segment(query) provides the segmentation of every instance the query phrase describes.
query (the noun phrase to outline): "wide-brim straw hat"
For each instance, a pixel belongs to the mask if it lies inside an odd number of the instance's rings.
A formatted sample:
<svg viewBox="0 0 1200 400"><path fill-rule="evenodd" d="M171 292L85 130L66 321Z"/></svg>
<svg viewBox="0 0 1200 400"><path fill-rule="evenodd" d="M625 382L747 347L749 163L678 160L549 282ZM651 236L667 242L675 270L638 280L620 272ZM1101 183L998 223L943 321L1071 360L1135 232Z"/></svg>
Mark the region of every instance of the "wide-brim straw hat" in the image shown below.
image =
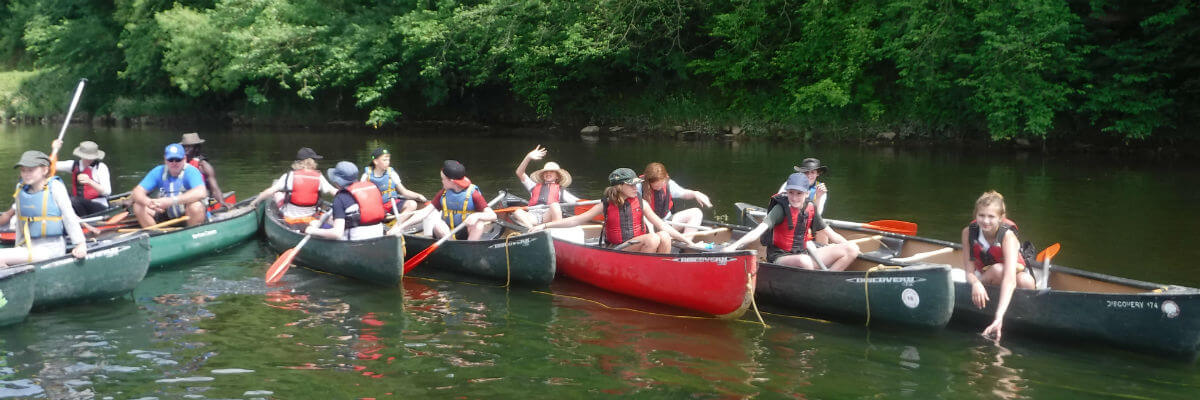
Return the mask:
<svg viewBox="0 0 1200 400"><path fill-rule="evenodd" d="M548 171L553 171L559 173L559 180L558 184L562 187L571 186L572 178L569 172L563 169L555 162L547 162L542 169L535 171L531 174L530 179L539 184L543 183L542 180L542 173Z"/></svg>
<svg viewBox="0 0 1200 400"><path fill-rule="evenodd" d="M81 159L94 160L102 160L105 156L105 152L99 149L98 144L92 141L82 141L73 151L73 155Z"/></svg>
<svg viewBox="0 0 1200 400"><path fill-rule="evenodd" d="M193 132L191 133L185 133L182 135L182 139L180 143L182 145L192 145L201 144L205 142L206 140L200 138L198 133Z"/></svg>

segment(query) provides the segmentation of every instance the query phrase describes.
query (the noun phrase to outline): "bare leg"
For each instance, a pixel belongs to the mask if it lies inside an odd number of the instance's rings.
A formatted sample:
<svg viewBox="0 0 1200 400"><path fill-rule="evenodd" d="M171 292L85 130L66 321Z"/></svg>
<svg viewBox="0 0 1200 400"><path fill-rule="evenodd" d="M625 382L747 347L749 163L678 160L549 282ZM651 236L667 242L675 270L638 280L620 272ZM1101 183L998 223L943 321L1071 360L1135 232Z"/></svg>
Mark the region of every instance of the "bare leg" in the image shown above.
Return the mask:
<svg viewBox="0 0 1200 400"><path fill-rule="evenodd" d="M814 262L807 254L793 254L781 257L775 260L774 264L797 267L809 270L813 270L816 269Z"/></svg>
<svg viewBox="0 0 1200 400"><path fill-rule="evenodd" d="M515 210L511 215L512 219L517 223L523 226L527 227L531 227L535 225L534 218L528 211L524 210Z"/></svg>
<svg viewBox="0 0 1200 400"><path fill-rule="evenodd" d="M990 266L986 271L982 271L979 278L982 283L989 285L998 285L1002 282L1004 265L1001 263L997 263Z"/></svg>
<svg viewBox="0 0 1200 400"><path fill-rule="evenodd" d="M468 232L468 236L467 240L479 240L485 232L487 232L490 226L490 222L486 221L482 221L473 224L467 227Z"/></svg>
<svg viewBox="0 0 1200 400"><path fill-rule="evenodd" d="M154 212L148 208L138 203L133 203L133 212L138 221L140 226L144 228L155 224Z"/></svg>
<svg viewBox="0 0 1200 400"><path fill-rule="evenodd" d="M1020 272L1017 276L1017 287L1025 289L1034 289L1036 284L1034 279L1030 273L1027 266L1026 270Z"/></svg>
<svg viewBox="0 0 1200 400"><path fill-rule="evenodd" d="M698 208L690 208L674 214L670 219L671 221L689 225L700 225L703 221L703 212ZM695 228L687 227L679 231L682 233L690 233L698 230Z"/></svg>
<svg viewBox="0 0 1200 400"><path fill-rule="evenodd" d="M671 253L672 238L669 233L664 231L660 231L655 234L659 237L659 245L656 250L656 252L661 253Z"/></svg>
<svg viewBox="0 0 1200 400"><path fill-rule="evenodd" d="M207 211L202 201L196 201L198 202L189 203L186 208L186 214L188 218L187 225L190 226L200 225L206 222L206 217Z"/></svg>
<svg viewBox="0 0 1200 400"><path fill-rule="evenodd" d="M830 270L839 271L845 270L856 258L859 254L859 250L856 245L850 244L836 244L823 247L817 249L815 256L819 257Z"/></svg>
<svg viewBox="0 0 1200 400"><path fill-rule="evenodd" d="M551 222L561 220L563 217L563 213L561 205L558 203L554 203L549 206L547 211L543 218L543 222Z"/></svg>
<svg viewBox="0 0 1200 400"><path fill-rule="evenodd" d="M659 244L659 236L656 234L651 233L638 236L630 240L637 240L639 243L631 245L624 250L634 252L643 252L648 253L657 252Z"/></svg>

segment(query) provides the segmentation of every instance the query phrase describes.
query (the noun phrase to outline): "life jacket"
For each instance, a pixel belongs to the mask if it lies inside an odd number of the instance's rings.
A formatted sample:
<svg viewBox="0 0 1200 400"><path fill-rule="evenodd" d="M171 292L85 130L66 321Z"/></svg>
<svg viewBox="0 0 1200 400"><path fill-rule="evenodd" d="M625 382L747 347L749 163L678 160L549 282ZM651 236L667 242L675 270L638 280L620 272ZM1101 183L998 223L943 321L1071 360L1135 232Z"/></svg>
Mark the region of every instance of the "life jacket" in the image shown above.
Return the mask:
<svg viewBox="0 0 1200 400"><path fill-rule="evenodd" d="M159 198L167 198L179 196L189 189L183 187L184 183L183 177L186 173L188 166L184 166L179 175L173 177L169 176L169 168L164 164L158 185L159 190L158 195ZM184 215L186 210L184 204L176 204L167 210L169 216L173 216Z"/></svg>
<svg viewBox="0 0 1200 400"><path fill-rule="evenodd" d="M814 204L806 199L802 209L803 210L791 207L786 195L772 196L767 209L769 214L774 207L783 207L787 213L783 222L769 228L760 238L760 244L791 253L796 253L804 250L807 242L813 239L811 230L813 219L816 213ZM800 226L801 219L805 225Z"/></svg>
<svg viewBox="0 0 1200 400"><path fill-rule="evenodd" d="M203 160L200 156L195 158L188 158L186 163L194 167L201 172L203 180L206 186L209 178L209 177L200 166L200 162Z"/></svg>
<svg viewBox="0 0 1200 400"><path fill-rule="evenodd" d="M562 189L558 183L547 183L543 182L535 185L531 190L531 196L529 206L557 203L561 201L562 193Z"/></svg>
<svg viewBox="0 0 1200 400"><path fill-rule="evenodd" d="M442 214L442 218L448 225L452 229L461 224L463 220L468 215L475 212L475 207L473 193L479 188L472 184L467 189L457 192L443 189L440 202Z"/></svg>
<svg viewBox="0 0 1200 400"><path fill-rule="evenodd" d="M626 199L621 205L610 203L607 198L601 200L604 212L603 235L605 243L614 245L623 243L633 238L648 233L643 223L642 199L638 197Z"/></svg>
<svg viewBox="0 0 1200 400"><path fill-rule="evenodd" d="M62 236L64 231L64 225L62 219L62 211L51 197L50 182L54 180L62 181L57 177L52 177L39 191L32 193L27 192L28 186L18 183L14 198L17 204L18 216L22 226L20 228L24 234L27 242L31 238Z"/></svg>
<svg viewBox="0 0 1200 400"><path fill-rule="evenodd" d="M1009 219L1005 218L998 229L995 240L985 252L979 238L981 229L976 221L972 220L968 226L968 237L970 245L970 259L977 271L985 267L1004 262L1003 239L1010 229L1014 234L1018 234L1019 230L1017 224ZM1017 260L1018 267L1018 271L1022 270L1026 264L1024 257L1019 256ZM1018 248L1018 253L1022 250Z"/></svg>
<svg viewBox="0 0 1200 400"><path fill-rule="evenodd" d="M94 169L98 167L100 162L99 160L93 161L93 164L86 168L80 170L80 161L76 160L73 164L71 171L71 178L72 187L71 194L74 196L82 196L86 199L91 200L100 197L99 191L98 191L90 185L82 185L78 184L77 177L80 173L86 175L90 178L94 177L93 173Z"/></svg>
<svg viewBox="0 0 1200 400"><path fill-rule="evenodd" d="M391 199L399 197L398 190L391 179L391 175L394 171L390 166L381 177L374 176L372 166L365 166L364 172L371 183L375 184L381 193L382 203L390 203Z"/></svg>
<svg viewBox="0 0 1200 400"><path fill-rule="evenodd" d="M643 182L643 191L649 190L652 197L648 201L653 211L661 218L665 218L670 214L673 207L673 198L670 193L670 181L668 179L662 191L654 190L648 182ZM639 177L645 177L643 175Z"/></svg>
<svg viewBox="0 0 1200 400"><path fill-rule="evenodd" d="M298 170L289 172L289 179L285 179L285 187L284 191L288 194L288 201L292 204L299 206L311 206L316 205L319 200L319 193L321 180L321 176L319 172L312 170Z"/></svg>
<svg viewBox="0 0 1200 400"><path fill-rule="evenodd" d="M365 226L375 224L384 220L386 213L382 205L382 197L380 191L371 182L355 182L343 189L347 191L354 197L358 207L357 218L351 216L353 213L347 216L347 227Z"/></svg>

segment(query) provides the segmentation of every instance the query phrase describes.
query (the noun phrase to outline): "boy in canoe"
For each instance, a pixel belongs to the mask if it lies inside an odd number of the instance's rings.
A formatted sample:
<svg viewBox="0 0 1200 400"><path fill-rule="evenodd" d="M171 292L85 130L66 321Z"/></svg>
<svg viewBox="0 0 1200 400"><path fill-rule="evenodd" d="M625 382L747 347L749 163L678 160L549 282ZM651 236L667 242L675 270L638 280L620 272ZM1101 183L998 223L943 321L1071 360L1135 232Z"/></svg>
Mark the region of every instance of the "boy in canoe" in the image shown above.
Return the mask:
<svg viewBox="0 0 1200 400"><path fill-rule="evenodd" d="M828 174L829 169L827 165L822 165L818 159L814 158L806 158L798 165L794 166L794 170L799 173L805 174L809 181L810 185L808 189L808 199L814 203L816 208L817 214L823 214L824 206L828 197L827 188L823 181L818 181L818 177ZM785 194L787 183L785 181L780 187L777 194Z"/></svg>
<svg viewBox="0 0 1200 400"><path fill-rule="evenodd" d="M215 170L208 160L208 158L202 151L202 143L207 141L200 138L198 133L183 133L180 144L184 147L186 154L186 162L200 171L205 185L209 192L223 207L229 208L233 205L227 202L217 180Z"/></svg>
<svg viewBox="0 0 1200 400"><path fill-rule="evenodd" d="M0 214L0 225L7 225L15 214L18 218L17 243L13 248L0 249L0 267L17 264L45 260L66 254L66 243L62 235L68 235L75 246L71 253L76 258L84 258L87 254L87 247L79 219L73 210L70 198L62 181L50 173L50 158L42 152L32 150L24 152L14 168L19 168L21 181L17 185L14 195L15 202L10 210Z"/></svg>
<svg viewBox="0 0 1200 400"><path fill-rule="evenodd" d="M364 240L382 236L384 232L383 222L387 216L382 204L382 194L373 183L358 181L358 169L353 163L346 161L339 161L335 167L327 170L328 180L339 187L331 206L332 220L327 226L321 226L319 221L311 221L305 233L318 237L337 240Z"/></svg>
<svg viewBox="0 0 1200 400"><path fill-rule="evenodd" d="M768 213L761 223L741 238L726 247L723 251L735 251L743 245L753 240L761 238L763 245L767 247L767 262L813 270L819 265L826 265L830 270L841 271L848 267L860 253L859 248L826 225L807 194L811 184L804 173L792 173L785 186L786 194L773 196L767 209ZM834 244L816 248L811 253L807 246L817 231L825 234Z"/></svg>
<svg viewBox="0 0 1200 400"><path fill-rule="evenodd" d="M295 228L301 228L316 219L317 209L321 194L335 195L338 191L319 171L317 161L324 158L308 147L303 147L298 152L289 172L285 173L270 186L258 194L256 198L250 202L253 208L260 202L273 197L274 201L280 205L280 211L286 223Z"/></svg>
<svg viewBox="0 0 1200 400"><path fill-rule="evenodd" d="M371 165L365 167L360 181L373 183L382 193L382 199L385 210L392 211L392 199L401 210L395 211L398 216L411 215L413 211L417 209L418 205L428 200L422 195L410 190L403 185L399 175L390 165L390 154L388 150L383 148L376 148L372 153L372 160ZM397 220L396 223L404 223L407 219Z"/></svg>
<svg viewBox="0 0 1200 400"><path fill-rule="evenodd" d="M439 176L443 187L423 210L423 226L424 234L437 238L441 238L460 225L466 225L465 234L460 230L454 239L479 240L488 229L491 222L496 220L497 216L484 198L480 190L467 176L465 167L457 160L445 160ZM399 231L404 228L399 223L394 230ZM435 209L440 214L433 214Z"/></svg>
<svg viewBox="0 0 1200 400"><path fill-rule="evenodd" d="M107 197L111 194L110 172L106 164L101 162L105 154L94 141L83 141L72 152L79 160L64 160L56 163L56 172L69 172L71 176L71 187L70 192L73 209L78 217L107 210L109 206ZM56 154L63 144L61 140L54 140L52 144L52 153Z"/></svg>
<svg viewBox="0 0 1200 400"><path fill-rule="evenodd" d="M578 202L579 198L565 189L571 185L572 179L570 173L562 169L556 162L547 162L542 169L534 171L532 175L527 175L525 171L531 160L540 160L547 154L547 150L539 145L529 152L517 167L515 173L521 183L531 194L528 206L548 205L548 207L528 211L520 209L513 212L512 217L514 221L524 226L529 227L540 223L557 221L563 218L561 203L569 203Z"/></svg>
<svg viewBox="0 0 1200 400"><path fill-rule="evenodd" d="M1017 228L1014 222L1006 218L1006 209L1003 196L994 190L983 194L977 199L975 207L975 219L962 230L961 237L963 252L963 264L967 271L967 281L972 289L972 301L977 307L982 309L990 299L984 285L1000 285L1000 292L994 321L983 332L984 336L995 336L996 341L1000 341L1003 319L1015 288L1031 289L1035 288L1035 281L1025 267L1025 262L1020 254L1020 243L1016 233Z"/></svg>
<svg viewBox="0 0 1200 400"><path fill-rule="evenodd" d="M623 247L625 251L652 253L671 253L672 238L693 246L694 242L669 225L653 212L645 212L651 209L650 203L638 196L636 185L643 181L630 168L619 168L610 173L608 178L610 185L605 190L600 207L592 207L586 212L567 218L533 226L529 231L534 232L547 228L573 227L592 220L595 216L603 215L604 219L601 238L603 244L615 247ZM653 226L659 230L653 233L648 229L648 224Z"/></svg>
<svg viewBox="0 0 1200 400"><path fill-rule="evenodd" d="M147 227L172 219L187 215L187 226L203 224L207 220L206 199L209 195L200 170L185 162L185 151L183 146L178 143L171 143L164 148L164 163L151 170L132 191L130 197L133 202L133 212L141 227ZM157 190L157 198L150 198L149 193Z"/></svg>
<svg viewBox="0 0 1200 400"><path fill-rule="evenodd" d="M711 200L703 193L695 190L685 189L670 178L663 164L657 162L653 162L647 165L641 177L645 182L637 184L637 192L651 206L651 210L659 217L668 221L686 225L699 226L703 221L703 211L699 208L689 208L673 214L674 199L693 199L703 208L712 208ZM687 227L682 231L686 233L696 231L694 227ZM648 185L649 190L645 190Z"/></svg>

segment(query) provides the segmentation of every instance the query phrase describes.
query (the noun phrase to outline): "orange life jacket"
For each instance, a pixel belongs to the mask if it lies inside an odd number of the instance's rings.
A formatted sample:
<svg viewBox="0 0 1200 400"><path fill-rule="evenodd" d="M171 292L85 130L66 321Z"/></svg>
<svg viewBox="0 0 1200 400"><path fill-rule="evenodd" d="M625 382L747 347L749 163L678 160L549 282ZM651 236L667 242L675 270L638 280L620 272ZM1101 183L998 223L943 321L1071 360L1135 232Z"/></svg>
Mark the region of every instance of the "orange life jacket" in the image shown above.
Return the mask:
<svg viewBox="0 0 1200 400"><path fill-rule="evenodd" d="M288 194L288 201L292 204L299 206L311 206L316 205L319 200L319 195L321 176L319 172L312 170L300 170L290 172L290 182L284 182L289 185L285 190Z"/></svg>
<svg viewBox="0 0 1200 400"><path fill-rule="evenodd" d="M386 213L382 205L382 195L378 188L371 182L358 181L344 188L354 197L359 208L359 221L357 226L371 225L383 221L386 215Z"/></svg>

